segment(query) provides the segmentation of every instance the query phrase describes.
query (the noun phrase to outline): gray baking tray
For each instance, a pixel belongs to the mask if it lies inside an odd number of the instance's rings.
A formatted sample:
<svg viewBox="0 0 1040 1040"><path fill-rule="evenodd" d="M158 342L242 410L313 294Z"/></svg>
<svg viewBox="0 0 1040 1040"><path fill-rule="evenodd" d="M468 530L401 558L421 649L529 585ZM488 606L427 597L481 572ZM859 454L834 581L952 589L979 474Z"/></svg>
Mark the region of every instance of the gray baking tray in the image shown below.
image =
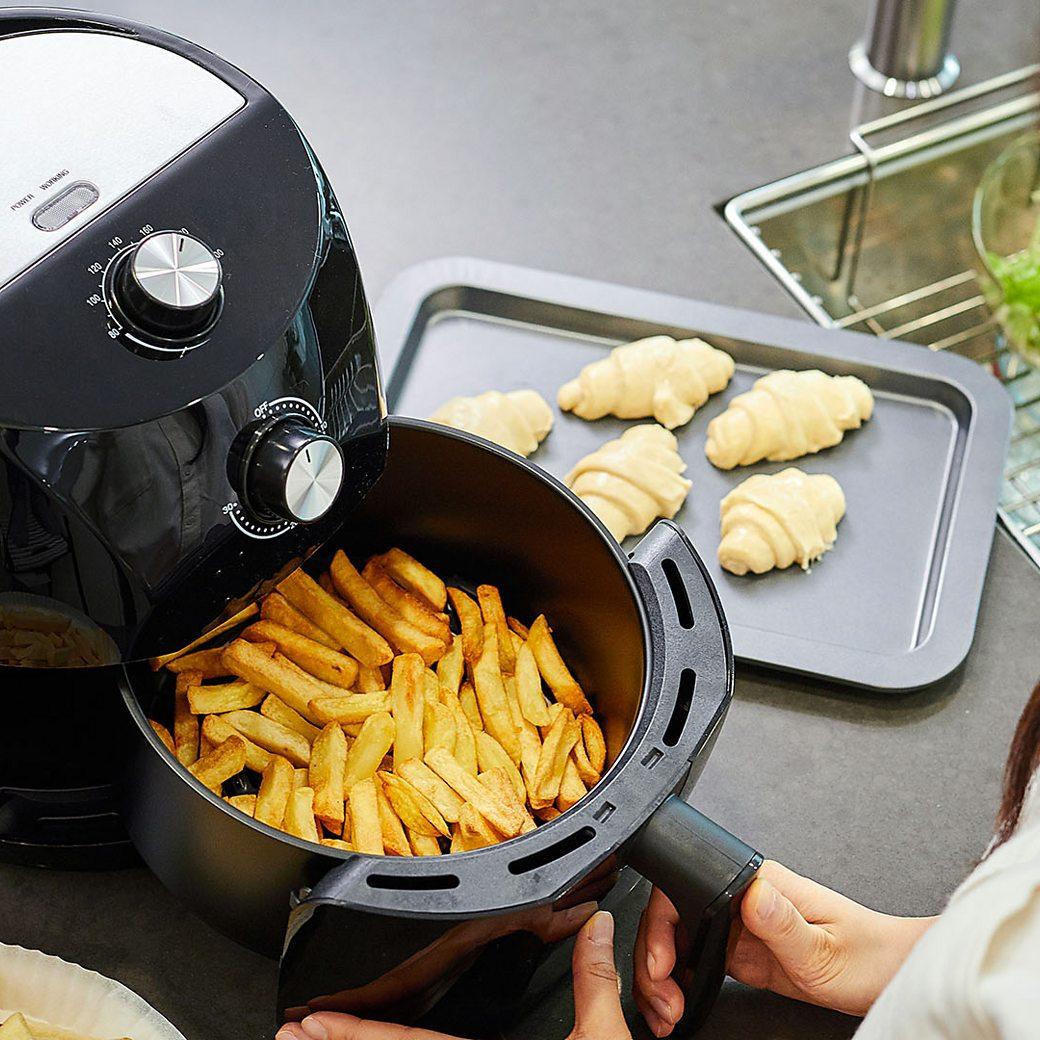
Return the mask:
<svg viewBox="0 0 1040 1040"><path fill-rule="evenodd" d="M959 666L970 649L991 543L1012 411L1006 394L987 372L968 360L894 342L882 353L870 336L665 295L472 259L445 259L420 264L402 273L385 291L374 313L391 412L425 418L450 396L527 387L540 391L555 409L554 429L529 460L561 479L578 459L633 424L608 418L589 423L554 407L557 387L618 343L657 333L702 337L733 355L738 366L728 389L710 399L676 435L694 487L677 518L713 572L730 623L736 656L742 661L879 690L909 690L937 681ZM875 391L874 418L836 447L791 463L766 463L722 473L703 456L706 425L729 401L767 371L785 367L858 375ZM796 567L759 576L731 576L717 564L719 502L726 492L754 472L774 472L787 465L834 475L845 491L848 504L835 547L806 574Z"/></svg>

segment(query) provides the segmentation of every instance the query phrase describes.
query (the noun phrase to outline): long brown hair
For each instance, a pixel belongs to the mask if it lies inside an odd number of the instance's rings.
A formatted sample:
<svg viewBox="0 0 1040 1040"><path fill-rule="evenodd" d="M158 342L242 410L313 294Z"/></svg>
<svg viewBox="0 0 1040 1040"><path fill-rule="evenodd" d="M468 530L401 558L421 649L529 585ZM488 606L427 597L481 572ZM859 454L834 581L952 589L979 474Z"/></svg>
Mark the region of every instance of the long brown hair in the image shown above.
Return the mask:
<svg viewBox="0 0 1040 1040"><path fill-rule="evenodd" d="M997 818L997 829L991 849L1003 844L1012 834L1018 822L1025 793L1031 778L1040 764L1040 683L1037 683L1024 709L1016 726L1004 772L1002 798Z"/></svg>

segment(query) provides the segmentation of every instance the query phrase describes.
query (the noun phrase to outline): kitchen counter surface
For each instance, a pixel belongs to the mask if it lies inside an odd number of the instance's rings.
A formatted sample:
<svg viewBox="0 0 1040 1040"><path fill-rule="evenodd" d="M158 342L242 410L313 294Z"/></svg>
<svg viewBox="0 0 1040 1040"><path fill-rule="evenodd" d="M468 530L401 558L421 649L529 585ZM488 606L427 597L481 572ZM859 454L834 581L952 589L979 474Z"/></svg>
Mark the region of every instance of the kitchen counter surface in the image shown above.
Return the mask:
<svg viewBox="0 0 1040 1040"><path fill-rule="evenodd" d="M857 0L621 3L479 0L274 3L270 0L97 2L98 9L157 24L209 47L256 76L280 97L314 145L344 206L373 300L400 269L431 256L468 254L799 317L801 312L711 209L726 196L844 152L856 94L844 54L861 30L866 10ZM975 646L962 669L930 690L903 696L873 696L742 670L729 718L695 794L697 806L771 856L873 906L898 914L934 914L986 846L996 808L1001 768L1015 720L1040 668L1040 642L1035 638L1040 574L1005 535L997 533ZM0 865L0 940L54 952L117 978L141 993L193 1040L259 1040L268 1036L275 966L231 944L181 907L144 869L71 875ZM953 30L967 83L1037 60L1037 10L1032 0L1008 0L995 20L987 0L962 0ZM838 1038L852 1034L855 1020L728 984L703 1037ZM570 1028L570 992L563 986L510 1035L557 1040ZM638 907L618 922L625 975ZM876 115L881 105L871 96L863 113Z"/></svg>

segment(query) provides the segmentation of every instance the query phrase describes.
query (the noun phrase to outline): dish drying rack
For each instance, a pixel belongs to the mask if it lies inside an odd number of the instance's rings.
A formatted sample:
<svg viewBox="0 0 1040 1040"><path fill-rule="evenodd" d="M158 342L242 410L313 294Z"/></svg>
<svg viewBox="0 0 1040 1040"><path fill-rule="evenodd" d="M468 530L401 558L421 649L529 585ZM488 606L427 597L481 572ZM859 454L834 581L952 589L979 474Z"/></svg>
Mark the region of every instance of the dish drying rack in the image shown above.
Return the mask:
<svg viewBox="0 0 1040 1040"><path fill-rule="evenodd" d="M985 169L1008 144L1040 122L1040 65L1023 68L858 126L850 132L853 154L736 196L723 206L723 217L799 303L821 325L864 332L962 354L987 366L1006 388L1015 406L1012 438L1005 469L999 512L1002 523L1040 567L1040 373L1004 347L999 329L984 300L975 275L971 225L972 198Z"/></svg>

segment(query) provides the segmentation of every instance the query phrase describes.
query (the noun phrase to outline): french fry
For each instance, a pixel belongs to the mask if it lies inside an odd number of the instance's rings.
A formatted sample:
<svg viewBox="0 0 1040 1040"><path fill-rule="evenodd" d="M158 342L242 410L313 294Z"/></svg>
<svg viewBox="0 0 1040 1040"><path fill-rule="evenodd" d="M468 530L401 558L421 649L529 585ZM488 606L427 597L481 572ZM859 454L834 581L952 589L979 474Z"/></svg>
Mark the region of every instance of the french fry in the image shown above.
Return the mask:
<svg viewBox="0 0 1040 1040"><path fill-rule="evenodd" d="M190 685L187 690L187 700L190 712L195 715L219 714L224 712L255 707L265 698L266 692L259 687L244 681L207 685Z"/></svg>
<svg viewBox="0 0 1040 1040"><path fill-rule="evenodd" d="M406 828L410 845L414 855L419 856L441 855L441 850L440 845L437 838L425 834L421 834Z"/></svg>
<svg viewBox="0 0 1040 1040"><path fill-rule="evenodd" d="M232 726L243 736L254 742L268 752L286 757L297 766L307 766L311 758L311 745L302 735L275 721L255 712L247 711L234 711L219 717Z"/></svg>
<svg viewBox="0 0 1040 1040"><path fill-rule="evenodd" d="M529 634L529 628L513 617L508 617L507 622L509 627L522 641L526 642Z"/></svg>
<svg viewBox="0 0 1040 1040"><path fill-rule="evenodd" d="M223 657L223 647L215 647L193 652L177 658L166 665L167 670L175 674L190 672L200 673L199 680L227 677L231 674L227 669Z"/></svg>
<svg viewBox="0 0 1040 1040"><path fill-rule="evenodd" d="M200 758L211 752L216 746L206 737L204 733L200 733Z"/></svg>
<svg viewBox="0 0 1040 1040"><path fill-rule="evenodd" d="M246 749L246 767L256 772L261 772L268 766L271 756L269 752L255 743L245 735L241 733L222 716L212 715L205 717L202 722L202 734L215 748L232 737L237 736L244 741Z"/></svg>
<svg viewBox="0 0 1040 1040"><path fill-rule="evenodd" d="M483 649L484 627L482 616L478 604L462 590L457 588L449 588L448 594L460 624L462 632L461 637L464 661L472 666L480 656Z"/></svg>
<svg viewBox="0 0 1040 1040"><path fill-rule="evenodd" d="M459 701L474 731L483 730L484 724L474 688L470 682L462 682L459 692Z"/></svg>
<svg viewBox="0 0 1040 1040"><path fill-rule="evenodd" d="M549 731L556 720L563 711L567 710L564 705L558 702L553 702L546 707L550 718L549 726L539 727L543 742Z"/></svg>
<svg viewBox="0 0 1040 1040"><path fill-rule="evenodd" d="M375 779L370 777L356 783L350 788L349 795L351 826L351 843L359 853L382 855L384 850Z"/></svg>
<svg viewBox="0 0 1040 1040"><path fill-rule="evenodd" d="M309 786L309 769L305 768L294 768L293 772L292 791L304 787Z"/></svg>
<svg viewBox="0 0 1040 1040"><path fill-rule="evenodd" d="M387 710L390 704L390 695L385 691L368 694L354 693L341 696L316 698L309 703L310 715L324 724L335 722L342 725L360 724L373 714Z"/></svg>
<svg viewBox="0 0 1040 1040"><path fill-rule="evenodd" d="M504 802L513 804L526 815L526 791L519 795L507 770L502 765L481 771L478 775L478 781L495 794Z"/></svg>
<svg viewBox="0 0 1040 1040"><path fill-rule="evenodd" d="M467 771L476 776L478 770L475 739L474 731L458 697L449 696L446 702L454 714L456 726L454 756Z"/></svg>
<svg viewBox="0 0 1040 1040"><path fill-rule="evenodd" d="M429 634L408 621L383 600L356 569L343 551L338 549L332 560L329 572L337 592L346 600L354 611L401 653L418 653L426 664L431 664L441 656L445 649L445 642Z"/></svg>
<svg viewBox="0 0 1040 1040"><path fill-rule="evenodd" d="M502 678L499 662L497 635L495 625L484 625L483 648L479 658L472 664L473 682L485 729L502 745L514 763L520 762L519 742Z"/></svg>
<svg viewBox="0 0 1040 1040"><path fill-rule="evenodd" d="M189 772L205 786L215 793L219 793L222 784L245 768L246 760L246 743L241 737L233 735L187 768Z"/></svg>
<svg viewBox="0 0 1040 1040"><path fill-rule="evenodd" d="M276 695L272 693L266 697L260 707L261 714L300 734L312 744L320 731L319 727L313 725Z"/></svg>
<svg viewBox="0 0 1040 1040"><path fill-rule="evenodd" d="M425 710L424 685L424 665L421 657L415 654L403 654L394 660L390 691L390 709L393 715L396 729L393 756L395 770L401 762L414 758L421 758L423 753L423 722Z"/></svg>
<svg viewBox="0 0 1040 1040"><path fill-rule="evenodd" d="M518 769L500 743L487 732L474 733L479 771L483 772L500 768L508 778L518 801L522 805L526 798L526 787Z"/></svg>
<svg viewBox="0 0 1040 1040"><path fill-rule="evenodd" d="M257 796L253 794L241 794L225 798L226 802L246 815L252 817L254 816Z"/></svg>
<svg viewBox="0 0 1040 1040"><path fill-rule="evenodd" d="M384 757L394 744L395 726L392 716L386 711L371 715L363 724L360 731L348 752L344 773L344 788L349 792L356 783L373 776L381 766Z"/></svg>
<svg viewBox="0 0 1040 1040"><path fill-rule="evenodd" d="M543 692L540 674L531 648L525 642L517 652L515 672L517 699L524 718L537 726L550 725L550 720Z"/></svg>
<svg viewBox="0 0 1040 1040"><path fill-rule="evenodd" d="M16 1013L6 1018L0 1027L0 1040L35 1040L34 1034L30 1030L25 1017L20 1013Z"/></svg>
<svg viewBox="0 0 1040 1040"><path fill-rule="evenodd" d="M601 774L593 768L587 754L583 739L579 738L576 742L571 753L573 762L577 770L578 775L586 787L591 787L600 781ZM580 716L579 720L587 716Z"/></svg>
<svg viewBox="0 0 1040 1040"><path fill-rule="evenodd" d="M587 792L586 786L581 779L573 755L566 762L561 780L558 796L555 803L558 809L565 811L581 800Z"/></svg>
<svg viewBox="0 0 1040 1040"><path fill-rule="evenodd" d="M550 805L539 808L532 808L532 812L535 818L543 822L548 822L556 818L562 814L554 805Z"/></svg>
<svg viewBox="0 0 1040 1040"><path fill-rule="evenodd" d="M324 728L313 743L309 765L309 782L314 791L314 813L318 820L330 830L342 832L344 817L344 774L348 750L346 737L339 725L331 721Z"/></svg>
<svg viewBox="0 0 1040 1040"><path fill-rule="evenodd" d="M545 738L536 769L533 795L528 797L532 808L542 808L555 802L559 792L564 772L573 746L580 737L580 726L571 711L566 708L560 712Z"/></svg>
<svg viewBox="0 0 1040 1040"><path fill-rule="evenodd" d="M502 837L473 805L467 801L461 809L458 829L459 847L452 850L466 852L500 843Z"/></svg>
<svg viewBox="0 0 1040 1040"><path fill-rule="evenodd" d="M460 635L453 635L448 650L436 664L436 673L441 685L458 694L463 675L464 665L462 639Z"/></svg>
<svg viewBox="0 0 1040 1040"><path fill-rule="evenodd" d="M282 825L282 829L287 833L298 838L320 844L320 836L313 810L314 791L309 787L302 787L291 792L287 803Z"/></svg>
<svg viewBox="0 0 1040 1040"><path fill-rule="evenodd" d="M485 625L490 624L494 625L497 637L499 658L502 672L508 675L514 674L516 663L516 657L502 602L500 591L496 586L485 584L477 587L477 597Z"/></svg>
<svg viewBox="0 0 1040 1040"><path fill-rule="evenodd" d="M393 806L382 784L376 783L375 788L384 854L409 857L413 855L404 827Z"/></svg>
<svg viewBox="0 0 1040 1040"><path fill-rule="evenodd" d="M434 703L427 703L424 709L423 732L423 747L425 751L433 747L442 747L454 754L456 742L456 721L450 708L439 701Z"/></svg>
<svg viewBox="0 0 1040 1040"><path fill-rule="evenodd" d="M433 836L450 836L447 823L437 808L429 799L410 783L394 773L380 771L377 775L386 789L387 794L399 817L410 829Z"/></svg>
<svg viewBox="0 0 1040 1040"><path fill-rule="evenodd" d="M290 795L296 788L296 772L287 758L273 754L267 767L263 770L253 815L256 820L275 828L281 828ZM306 786L306 776L303 782L300 787Z"/></svg>
<svg viewBox="0 0 1040 1040"><path fill-rule="evenodd" d="M276 590L265 597L261 606L260 614L262 619L274 622L298 633L333 650L339 650L339 643L335 638L327 633L289 602L281 593Z"/></svg>
<svg viewBox="0 0 1040 1040"><path fill-rule="evenodd" d="M279 589L288 601L317 625L336 639L339 645L362 664L372 667L387 663L393 658L393 650L382 636L354 614L303 571L298 569L282 582Z"/></svg>
<svg viewBox="0 0 1040 1040"><path fill-rule="evenodd" d="M176 756L182 765L189 766L197 760L199 755L199 739L200 727L198 718L191 713L187 695L189 687L202 681L202 671L184 671L177 674L175 683L173 736Z"/></svg>
<svg viewBox="0 0 1040 1040"><path fill-rule="evenodd" d="M559 653L552 636L551 630L544 615L540 615L531 626L527 642L531 648L541 674L552 691L556 700L566 706L577 715L592 712L592 708L580 686L570 672Z"/></svg>
<svg viewBox="0 0 1040 1040"><path fill-rule="evenodd" d="M593 770L601 774L604 768L606 760L606 747L603 733L599 724L591 714L585 714L580 717L581 730L586 753Z"/></svg>
<svg viewBox="0 0 1040 1040"><path fill-rule="evenodd" d="M472 803L475 809L506 837L512 837L519 834L524 824L524 814L513 805L505 803L486 788L457 762L455 758L441 748L434 748L425 757L426 764L452 787L464 800Z"/></svg>
<svg viewBox="0 0 1040 1040"><path fill-rule="evenodd" d="M397 584L383 566L371 559L362 571L362 576L380 597L397 613L410 623L445 644L451 643L451 636L447 614L433 610L423 598Z"/></svg>
<svg viewBox="0 0 1040 1040"><path fill-rule="evenodd" d="M224 649L224 656L228 668L239 677L274 694L309 721L316 722L310 715L309 706L310 700L327 695L328 687L305 673L280 654L270 658L254 644L244 640L235 640Z"/></svg>
<svg viewBox="0 0 1040 1040"><path fill-rule="evenodd" d="M387 685L380 668L373 668L360 664L358 675L354 687L357 692L378 692L386 689Z"/></svg>
<svg viewBox="0 0 1040 1040"><path fill-rule="evenodd" d="M355 851L354 846L348 841L340 839L334 838L323 837L320 843L324 846L340 850L346 852L351 852Z"/></svg>
<svg viewBox="0 0 1040 1040"><path fill-rule="evenodd" d="M431 571L405 552L396 547L374 558L381 567L385 569L396 582L404 588L420 596L436 611L444 611L447 598L447 591L444 582Z"/></svg>
<svg viewBox="0 0 1040 1040"><path fill-rule="evenodd" d="M203 633L189 644L180 650L151 659L149 663L153 670L158 670L185 656L198 648L215 639L255 616L260 611L256 603L251 603L229 618Z"/></svg>
<svg viewBox="0 0 1040 1040"><path fill-rule="evenodd" d="M458 822L458 814L464 802L447 783L423 762L417 758L402 763L398 771L399 775L429 799L441 814L447 823Z"/></svg>
<svg viewBox="0 0 1040 1040"><path fill-rule="evenodd" d="M160 723L154 720L149 720L151 726L156 734L169 752L176 757L175 745L172 736L167 728Z"/></svg>
<svg viewBox="0 0 1040 1040"><path fill-rule="evenodd" d="M274 642L282 654L314 677L343 689L349 689L358 674L358 663L352 658L298 633L292 629L271 621L261 620L247 627L241 637L253 642Z"/></svg>
<svg viewBox="0 0 1040 1040"><path fill-rule="evenodd" d="M339 603L343 603L342 599L338 596L331 578L327 571L319 575L318 582L319 586Z"/></svg>

